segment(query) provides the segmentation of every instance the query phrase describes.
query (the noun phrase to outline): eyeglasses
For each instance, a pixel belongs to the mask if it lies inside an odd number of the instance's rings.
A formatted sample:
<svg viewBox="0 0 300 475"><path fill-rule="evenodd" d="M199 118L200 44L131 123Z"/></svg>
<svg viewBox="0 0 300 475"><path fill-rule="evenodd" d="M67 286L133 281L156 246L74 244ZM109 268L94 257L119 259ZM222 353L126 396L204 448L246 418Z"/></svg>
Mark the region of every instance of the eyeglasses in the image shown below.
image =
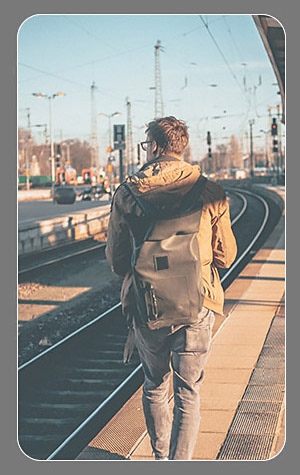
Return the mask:
<svg viewBox="0 0 300 475"><path fill-rule="evenodd" d="M153 143L153 141L144 141L140 143L142 150L147 151L147 144Z"/></svg>

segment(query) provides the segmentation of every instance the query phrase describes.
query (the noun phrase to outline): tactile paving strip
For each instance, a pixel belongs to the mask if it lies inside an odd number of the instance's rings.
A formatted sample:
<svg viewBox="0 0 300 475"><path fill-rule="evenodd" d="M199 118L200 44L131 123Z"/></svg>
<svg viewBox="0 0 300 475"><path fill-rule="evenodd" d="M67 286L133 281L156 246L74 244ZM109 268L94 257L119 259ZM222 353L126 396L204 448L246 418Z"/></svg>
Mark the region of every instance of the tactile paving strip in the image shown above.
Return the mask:
<svg viewBox="0 0 300 475"><path fill-rule="evenodd" d="M253 401L251 400L258 401L276 401L280 402L283 400L284 392L284 388L280 385L259 385L249 384L244 394L243 400Z"/></svg>
<svg viewBox="0 0 300 475"><path fill-rule="evenodd" d="M275 431L277 420L277 414L273 412L256 412L252 411L246 412L242 412L239 410L232 424L230 431L233 434L237 434L262 435L264 434L272 436Z"/></svg>
<svg viewBox="0 0 300 475"><path fill-rule="evenodd" d="M252 374L250 380L250 384L284 384L285 380L285 373L283 368L273 368L262 366L264 367L257 367L255 370Z"/></svg>
<svg viewBox="0 0 300 475"><path fill-rule="evenodd" d="M284 372L285 343L284 306L283 302L272 322L263 347L246 389L234 417L224 442L216 459L225 460L267 460L271 452L284 396L285 370Z"/></svg>
<svg viewBox="0 0 300 475"><path fill-rule="evenodd" d="M272 447L274 436L256 435L234 434L230 434L226 439L221 452L220 456L218 456L218 459L223 460L266 460L266 454L270 453Z"/></svg>
<svg viewBox="0 0 300 475"><path fill-rule="evenodd" d="M252 401L242 400L239 405L239 409L243 412L279 412L281 408L281 403L275 402L256 401Z"/></svg>

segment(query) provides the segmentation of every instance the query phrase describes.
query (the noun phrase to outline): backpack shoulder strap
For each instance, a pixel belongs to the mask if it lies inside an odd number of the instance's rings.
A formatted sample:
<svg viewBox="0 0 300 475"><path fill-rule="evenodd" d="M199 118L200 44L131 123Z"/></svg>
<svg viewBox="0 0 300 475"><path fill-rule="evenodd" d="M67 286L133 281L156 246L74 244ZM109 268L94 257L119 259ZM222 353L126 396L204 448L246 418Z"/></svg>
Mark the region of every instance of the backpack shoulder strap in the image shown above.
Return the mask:
<svg viewBox="0 0 300 475"><path fill-rule="evenodd" d="M181 204L181 206L185 213L190 211L194 209L195 199L202 194L207 182L207 178L202 175L200 175L198 179L195 183L191 189L183 198Z"/></svg>
<svg viewBox="0 0 300 475"><path fill-rule="evenodd" d="M133 198L140 208L143 213L144 216L154 217L156 213L156 209L155 206L150 204L150 203L143 199L139 197L133 192L131 188L127 182L124 182L123 185L130 193Z"/></svg>

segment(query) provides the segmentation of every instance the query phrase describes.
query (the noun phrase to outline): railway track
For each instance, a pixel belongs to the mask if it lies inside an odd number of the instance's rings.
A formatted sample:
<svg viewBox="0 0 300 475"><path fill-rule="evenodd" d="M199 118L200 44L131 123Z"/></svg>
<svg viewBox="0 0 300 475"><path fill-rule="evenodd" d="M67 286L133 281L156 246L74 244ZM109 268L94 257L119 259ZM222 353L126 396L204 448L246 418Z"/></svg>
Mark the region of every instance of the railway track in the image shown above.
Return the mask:
<svg viewBox="0 0 300 475"><path fill-rule="evenodd" d="M87 444L143 382L143 376L137 353L135 351L131 361L127 366L122 363L123 347L128 333L121 315L121 304L119 303L98 317L23 365L19 369L19 442L22 449L28 456L40 460L51 460L55 459L72 460ZM235 193L242 201L242 208L232 221L233 228L238 244L238 257L230 269L220 272L222 285L226 289L260 245L270 222L270 206L265 199L250 192L231 189L230 193Z"/></svg>
<svg viewBox="0 0 300 475"><path fill-rule="evenodd" d="M64 261L73 260L82 256L94 253L92 252L104 251L106 243L104 242L95 243L95 239L89 239L87 240L62 245L49 249L21 257L19 260L18 272L19 282L37 272L46 271L51 266L58 265ZM242 201L242 206L236 216L233 217L232 223L234 224L242 215L245 211L247 206L247 202L241 193L238 192L234 192L235 197Z"/></svg>
<svg viewBox="0 0 300 475"><path fill-rule="evenodd" d="M49 268L49 266L59 264L63 261L69 260L97 251L104 250L107 243L103 242L95 243L95 239L86 240L60 246L56 246L52 249L39 252L32 255L26 256L19 259L18 272L19 279L27 277L34 272Z"/></svg>

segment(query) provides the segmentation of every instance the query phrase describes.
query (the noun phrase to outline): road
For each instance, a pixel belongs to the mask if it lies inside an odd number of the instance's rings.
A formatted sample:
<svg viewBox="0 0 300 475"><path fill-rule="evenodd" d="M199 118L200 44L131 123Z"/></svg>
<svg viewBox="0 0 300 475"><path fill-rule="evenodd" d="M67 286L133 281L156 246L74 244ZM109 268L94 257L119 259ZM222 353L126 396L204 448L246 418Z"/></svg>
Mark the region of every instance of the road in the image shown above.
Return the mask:
<svg viewBox="0 0 300 475"><path fill-rule="evenodd" d="M18 203L18 223L20 224L38 221L48 219L52 219L56 217L71 214L79 211L83 211L105 205L109 204L110 202L105 196L103 200L99 201L75 201L75 203L70 205L63 205L55 204L50 200L46 200L34 201L26 202L26 201Z"/></svg>
<svg viewBox="0 0 300 475"><path fill-rule="evenodd" d="M105 199L109 195L105 195L100 201L75 201L75 203L70 205L63 205L55 204L50 200L24 201L18 202L18 223L21 224L43 220L52 219L56 217L68 215L79 211L83 211L109 204L110 200ZM229 197L231 213L234 211L234 201Z"/></svg>

